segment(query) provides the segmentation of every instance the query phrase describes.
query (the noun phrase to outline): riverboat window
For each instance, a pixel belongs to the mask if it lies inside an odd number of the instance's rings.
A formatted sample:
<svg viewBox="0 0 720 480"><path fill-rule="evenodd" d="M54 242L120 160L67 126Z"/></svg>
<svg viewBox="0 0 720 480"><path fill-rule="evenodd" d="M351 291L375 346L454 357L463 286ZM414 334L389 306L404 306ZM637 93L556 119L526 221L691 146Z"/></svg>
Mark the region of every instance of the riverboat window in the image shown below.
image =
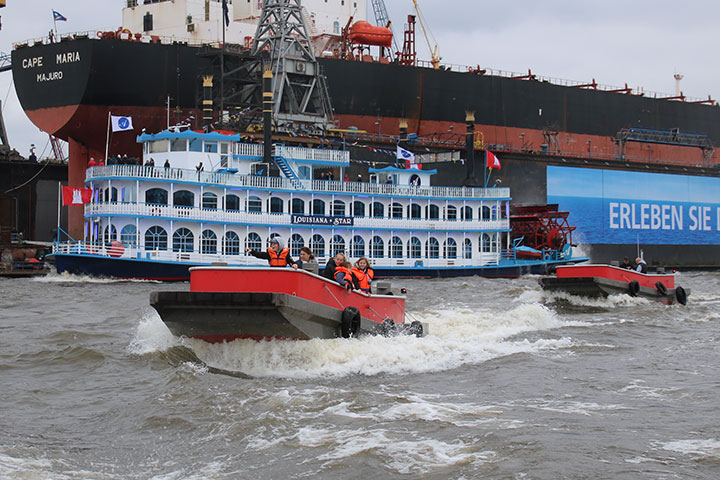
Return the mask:
<svg viewBox="0 0 720 480"><path fill-rule="evenodd" d="M121 195L120 200L121 202L125 202L134 203L136 199L135 197L136 193L136 192L135 188L127 187L129 188L123 187L121 189Z"/></svg>
<svg viewBox="0 0 720 480"><path fill-rule="evenodd" d="M262 250L262 241L260 235L254 232L250 232L246 239L246 247L257 251Z"/></svg>
<svg viewBox="0 0 720 480"><path fill-rule="evenodd" d="M238 234L229 230L225 235L223 241L223 253L226 255L240 255L240 240Z"/></svg>
<svg viewBox="0 0 720 480"><path fill-rule="evenodd" d="M271 197L268 201L268 209L270 213L281 214L283 213L283 200L278 197Z"/></svg>
<svg viewBox="0 0 720 480"><path fill-rule="evenodd" d="M393 218L402 218L402 205L398 203L395 202L390 205L390 217Z"/></svg>
<svg viewBox="0 0 720 480"><path fill-rule="evenodd" d="M426 218L429 219L435 220L439 219L439 207L436 205L432 205L426 206Z"/></svg>
<svg viewBox="0 0 720 480"><path fill-rule="evenodd" d="M187 139L183 138L174 138L176 139L171 139L170 144L170 151L173 152L183 151L187 151Z"/></svg>
<svg viewBox="0 0 720 480"><path fill-rule="evenodd" d="M340 235L333 235L330 247L331 251L331 255L334 256L338 253L345 253L345 242L344 238Z"/></svg>
<svg viewBox="0 0 720 480"><path fill-rule="evenodd" d="M194 152L202 152L202 140L197 138L192 138L190 139L189 140L189 151Z"/></svg>
<svg viewBox="0 0 720 480"><path fill-rule="evenodd" d="M323 237L318 234L314 234L311 239L310 247L314 254L318 257L325 257L325 241Z"/></svg>
<svg viewBox="0 0 720 480"><path fill-rule="evenodd" d="M351 252L351 256L355 258L364 257L365 255L365 242L363 238L359 235L355 235L352 239L350 248Z"/></svg>
<svg viewBox="0 0 720 480"><path fill-rule="evenodd" d="M192 252L193 250L194 237L192 232L188 229L183 227L175 231L173 235L173 251L178 252Z"/></svg>
<svg viewBox="0 0 720 480"><path fill-rule="evenodd" d="M461 214L462 220L466 221L470 221L474 219L473 218L472 207L468 206L465 206L461 208Z"/></svg>
<svg viewBox="0 0 720 480"><path fill-rule="evenodd" d="M162 140L157 140L150 142L150 153L163 153L168 152L169 145L167 138Z"/></svg>
<svg viewBox="0 0 720 480"><path fill-rule="evenodd" d="M158 188L153 188L146 191L145 196L145 203L167 205L168 203L168 194L167 190L162 189Z"/></svg>
<svg viewBox="0 0 720 480"><path fill-rule="evenodd" d="M103 237L103 241L108 247L110 246L110 242L117 239L117 233L116 228L114 225L110 225L105 227Z"/></svg>
<svg viewBox="0 0 720 480"><path fill-rule="evenodd" d="M240 211L240 198L236 195L231 194L225 196L225 210L232 211Z"/></svg>
<svg viewBox="0 0 720 480"><path fill-rule="evenodd" d="M205 141L204 146L204 152L209 153L217 153L218 151L218 147L217 142L213 141Z"/></svg>
<svg viewBox="0 0 720 480"><path fill-rule="evenodd" d="M379 236L373 236L371 243L371 257L376 258L384 258L384 244L383 239Z"/></svg>
<svg viewBox="0 0 720 480"><path fill-rule="evenodd" d="M452 238L448 238L443 245L443 254L444 258L453 259L457 258L457 248L456 241Z"/></svg>
<svg viewBox="0 0 720 480"><path fill-rule="evenodd" d="M312 203L312 210L313 208L312 214L317 215L325 215L325 203L324 201L319 199L315 199Z"/></svg>
<svg viewBox="0 0 720 480"><path fill-rule="evenodd" d="M490 252L492 251L491 238L489 234L485 233L483 233L480 240L482 240L478 243L481 243L480 247L480 251L484 253Z"/></svg>
<svg viewBox="0 0 720 480"><path fill-rule="evenodd" d="M421 217L421 209L420 205L416 204L410 204L407 208L407 217L413 219L420 219Z"/></svg>
<svg viewBox="0 0 720 480"><path fill-rule="evenodd" d="M290 245L289 243L290 253L291 256L295 257L300 255L300 250L304 245L304 239L301 235L297 234L293 234L290 239Z"/></svg>
<svg viewBox="0 0 720 480"><path fill-rule="evenodd" d="M345 204L343 201L339 200L334 200L332 204L332 215L337 216L344 216L345 214Z"/></svg>
<svg viewBox="0 0 720 480"><path fill-rule="evenodd" d="M449 205L445 210L445 216L446 220L450 221L454 221L457 220L457 210L455 206Z"/></svg>
<svg viewBox="0 0 720 480"><path fill-rule="evenodd" d="M416 237L411 237L408 243L408 255L412 258L421 258L421 252L422 246L420 240Z"/></svg>
<svg viewBox="0 0 720 480"><path fill-rule="evenodd" d="M256 196L250 196L247 201L246 210L248 212L257 213L261 213L262 209L262 204L260 198Z"/></svg>
<svg viewBox="0 0 720 480"><path fill-rule="evenodd" d="M489 206L482 206L481 209L481 214L480 218L483 220L490 220L491 218L491 210Z"/></svg>
<svg viewBox="0 0 720 480"><path fill-rule="evenodd" d="M365 215L365 206L364 202L360 201L354 201L353 204L353 215L356 217L364 217Z"/></svg>
<svg viewBox="0 0 720 480"><path fill-rule="evenodd" d="M213 210L217 209L218 200L216 194L209 192L204 192L202 199L202 207L205 209L213 209Z"/></svg>
<svg viewBox="0 0 720 480"><path fill-rule="evenodd" d="M208 229L202 232L201 241L201 254L217 254L217 236L213 231Z"/></svg>
<svg viewBox="0 0 720 480"><path fill-rule="evenodd" d="M380 202L373 202L372 207L372 216L376 218L383 218L384 216L384 205Z"/></svg>
<svg viewBox="0 0 720 480"><path fill-rule="evenodd" d="M104 190L104 201L107 202L117 202L118 198L118 192L117 188L113 187L112 188L108 188Z"/></svg>
<svg viewBox="0 0 720 480"><path fill-rule="evenodd" d="M426 250L426 258L439 258L439 243L437 239L431 236L426 242L425 248Z"/></svg>
<svg viewBox="0 0 720 480"><path fill-rule="evenodd" d="M120 240L123 245L127 247L136 246L138 242L137 237L137 231L136 226L132 224L127 224L121 231L121 236Z"/></svg>
<svg viewBox="0 0 720 480"><path fill-rule="evenodd" d="M304 207L305 203L304 200L298 198L294 198L291 203L291 210L293 214L302 215L304 214Z"/></svg>
<svg viewBox="0 0 720 480"><path fill-rule="evenodd" d="M173 205L177 206L181 206L194 207L194 195L192 192L185 190L181 190L173 193Z"/></svg>
<svg viewBox="0 0 720 480"><path fill-rule="evenodd" d="M467 238L464 241L464 258L467 259L471 259L472 257L472 243L471 239Z"/></svg>
<svg viewBox="0 0 720 480"><path fill-rule="evenodd" d="M402 241L399 237L395 236L391 238L390 249L390 256L393 258L403 258L403 245Z"/></svg>
<svg viewBox="0 0 720 480"><path fill-rule="evenodd" d="M148 250L167 250L168 242L168 236L166 230L159 226L152 226L146 231L144 240L145 244L145 248Z"/></svg>

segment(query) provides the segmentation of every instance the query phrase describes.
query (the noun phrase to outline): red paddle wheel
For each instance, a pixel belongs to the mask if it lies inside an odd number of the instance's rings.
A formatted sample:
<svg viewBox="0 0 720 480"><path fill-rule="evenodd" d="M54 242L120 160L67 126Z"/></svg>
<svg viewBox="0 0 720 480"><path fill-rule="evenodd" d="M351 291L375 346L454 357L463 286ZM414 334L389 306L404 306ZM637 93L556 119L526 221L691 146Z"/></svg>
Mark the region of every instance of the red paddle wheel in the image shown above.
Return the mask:
<svg viewBox="0 0 720 480"><path fill-rule="evenodd" d="M530 256L535 255L540 256L542 251L549 250L562 251L566 245L572 245L572 232L576 227L570 226L567 219L569 212L558 211L558 204L551 204L547 205L512 205L510 212L510 220L512 241L523 237L521 245L537 250L539 252L523 252Z"/></svg>

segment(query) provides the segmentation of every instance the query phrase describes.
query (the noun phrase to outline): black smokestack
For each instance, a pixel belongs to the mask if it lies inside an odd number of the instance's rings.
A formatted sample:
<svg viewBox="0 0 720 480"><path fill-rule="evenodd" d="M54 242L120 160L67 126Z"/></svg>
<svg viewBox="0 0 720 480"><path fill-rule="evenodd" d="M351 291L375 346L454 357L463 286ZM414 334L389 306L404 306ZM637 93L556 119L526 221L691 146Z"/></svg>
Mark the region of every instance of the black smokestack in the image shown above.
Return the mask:
<svg viewBox="0 0 720 480"><path fill-rule="evenodd" d="M265 65L263 73L263 121L264 143L264 162L270 165L272 158L272 116L273 104L272 81L273 76L271 66Z"/></svg>
<svg viewBox="0 0 720 480"><path fill-rule="evenodd" d="M213 77L212 75L207 75L203 77L203 131L210 132L213 119L213 103L212 99Z"/></svg>
<svg viewBox="0 0 720 480"><path fill-rule="evenodd" d="M474 152L475 148L474 144L475 138L474 120L475 122L474 112L468 111L466 113L466 150L465 154L466 178L463 183L464 186L478 186L478 181L475 175L475 171Z"/></svg>

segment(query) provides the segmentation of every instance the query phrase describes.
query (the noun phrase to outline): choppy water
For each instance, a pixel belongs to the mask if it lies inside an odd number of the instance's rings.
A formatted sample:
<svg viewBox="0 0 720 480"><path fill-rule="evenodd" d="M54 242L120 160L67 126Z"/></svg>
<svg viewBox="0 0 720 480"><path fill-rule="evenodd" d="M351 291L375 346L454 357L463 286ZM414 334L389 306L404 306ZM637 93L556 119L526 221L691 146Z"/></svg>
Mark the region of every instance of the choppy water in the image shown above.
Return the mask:
<svg viewBox="0 0 720 480"><path fill-rule="evenodd" d="M179 344L148 305L150 291L187 288L186 284L106 281L64 276L0 281L0 478L45 479L300 479L304 478L391 479L615 479L715 479L720 477L720 273L682 274L680 284L693 290L688 306L666 306L624 296L594 301L542 294L535 276L512 280L465 279L396 281L407 288L410 315L431 325L428 337L344 339L288 343L240 341L218 346L190 340L186 343L210 366L247 372L255 378L241 379L212 374L191 364L172 367L162 353Z"/></svg>

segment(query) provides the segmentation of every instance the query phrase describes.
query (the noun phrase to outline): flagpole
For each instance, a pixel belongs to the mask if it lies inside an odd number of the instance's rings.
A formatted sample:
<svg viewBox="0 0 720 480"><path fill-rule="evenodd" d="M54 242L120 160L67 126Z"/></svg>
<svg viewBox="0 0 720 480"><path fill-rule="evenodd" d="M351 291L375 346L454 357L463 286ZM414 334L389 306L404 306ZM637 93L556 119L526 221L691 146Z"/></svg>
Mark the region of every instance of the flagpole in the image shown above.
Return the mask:
<svg viewBox="0 0 720 480"><path fill-rule="evenodd" d="M109 144L110 129L111 123L111 113L109 110L108 115L108 124L106 142L105 158L103 163L106 165L108 164Z"/></svg>
<svg viewBox="0 0 720 480"><path fill-rule="evenodd" d="M61 197L62 187L62 182L58 182L58 196L57 219L57 242L59 245L60 241L60 231L61 213L62 195Z"/></svg>
<svg viewBox="0 0 720 480"><path fill-rule="evenodd" d="M483 168L484 180L484 188L487 188L488 177L487 174L488 154L488 151L486 148L485 152L485 156Z"/></svg>

